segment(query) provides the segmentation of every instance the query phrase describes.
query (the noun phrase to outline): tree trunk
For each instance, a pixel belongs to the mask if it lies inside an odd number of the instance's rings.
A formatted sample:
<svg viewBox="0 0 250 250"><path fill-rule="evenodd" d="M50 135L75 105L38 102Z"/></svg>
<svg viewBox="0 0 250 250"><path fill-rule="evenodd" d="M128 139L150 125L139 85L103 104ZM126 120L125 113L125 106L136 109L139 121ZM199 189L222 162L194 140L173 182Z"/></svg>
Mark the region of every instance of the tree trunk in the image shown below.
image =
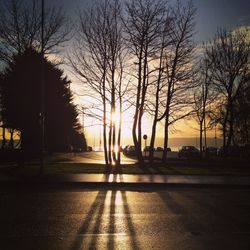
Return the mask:
<svg viewBox="0 0 250 250"><path fill-rule="evenodd" d="M207 134L206 121L205 116L204 119L204 144L205 150L207 147Z"/></svg>
<svg viewBox="0 0 250 250"><path fill-rule="evenodd" d="M157 84L156 94L155 105L156 105L155 110L154 118L151 133L150 147L149 156L149 161L150 165L153 165L154 159L154 146L156 133L156 129L158 120L159 103L159 99L160 85L162 73L162 64L163 56L164 44L163 42L161 49L159 66Z"/></svg>
<svg viewBox="0 0 250 250"><path fill-rule="evenodd" d="M227 109L226 114L224 120L222 126L223 124L223 129L222 127L223 131L223 157L226 157L228 149L227 151L227 143L226 138L227 130L226 128L228 120L228 111Z"/></svg>
<svg viewBox="0 0 250 250"><path fill-rule="evenodd" d="M119 123L118 134L118 141L117 145L118 149L117 156L117 166L120 166L121 162L121 123Z"/></svg>
<svg viewBox="0 0 250 250"><path fill-rule="evenodd" d="M106 132L107 134L106 127L107 126L106 123L107 118L106 115L106 101L105 92L103 92L103 138L104 154L106 167L110 166L109 165L108 155L107 148L107 136ZM105 91L105 87L103 87L103 91Z"/></svg>
<svg viewBox="0 0 250 250"><path fill-rule="evenodd" d="M3 125L2 128L2 144L1 148L4 149L6 144L6 129Z"/></svg>
<svg viewBox="0 0 250 250"><path fill-rule="evenodd" d="M166 163L167 157L168 140L168 136L169 122L169 117L170 116L166 115L165 120L164 136L164 149L162 159L162 163Z"/></svg>
<svg viewBox="0 0 250 250"><path fill-rule="evenodd" d="M203 123L204 122L200 121L200 139L199 137L200 141L200 155L202 159L203 149L203 145L202 141L203 137L202 139L203 125Z"/></svg>
<svg viewBox="0 0 250 250"><path fill-rule="evenodd" d="M115 101L116 103L115 96L116 92L115 83L115 59L112 55L111 77L111 84L112 82L111 91L111 113L112 121L111 119L112 132L111 130L112 144L111 148L112 150L112 157L111 162L112 160L112 165L116 165L116 161L117 161L116 157L116 153L115 150L117 145L116 144L116 118L115 120L116 112L116 106Z"/></svg>
<svg viewBox="0 0 250 250"><path fill-rule="evenodd" d="M148 46L146 46L145 51L143 64L143 68L142 85L142 90L141 101L139 109L138 126L138 144L139 148L138 153L139 162L141 166L144 165L144 161L142 153L142 118L144 110L144 105L146 96L147 88L147 62L148 56L147 49L148 51Z"/></svg>
<svg viewBox="0 0 250 250"><path fill-rule="evenodd" d="M137 151L138 155L139 164L142 166L144 165L144 161L142 153L142 123L141 125L143 112L142 110L139 111L138 126L138 153ZM143 106L142 103L141 106Z"/></svg>
<svg viewBox="0 0 250 250"><path fill-rule="evenodd" d="M109 128L108 143L108 157L109 165L112 165L112 131L113 127L112 122L112 110L111 108L110 119Z"/></svg>
<svg viewBox="0 0 250 250"><path fill-rule="evenodd" d="M138 141L137 133L138 121L138 117L140 104L141 90L141 70L142 56L140 53L139 61L138 66L139 64L138 75L138 80L137 93L136 100L135 113L133 122L132 133L133 140L135 148L136 148L138 161L141 166L143 160L141 155L139 151L140 149ZM141 50L142 52L142 49Z"/></svg>
<svg viewBox="0 0 250 250"><path fill-rule="evenodd" d="M234 113L233 106L232 102L230 102L229 107L229 113L230 111L229 118L230 116L229 125L229 130L227 144L226 143L227 150L231 144L233 135L233 131L234 117Z"/></svg>
<svg viewBox="0 0 250 250"><path fill-rule="evenodd" d="M118 134L117 145L118 149L117 158L117 167L120 167L121 161L121 134L122 118L122 100L120 95L119 98L119 121Z"/></svg>
<svg viewBox="0 0 250 250"><path fill-rule="evenodd" d="M152 127L151 138L150 142L149 161L150 165L153 165L154 161L154 149L153 151L155 140L156 130L157 122L157 118L154 118L153 124Z"/></svg>

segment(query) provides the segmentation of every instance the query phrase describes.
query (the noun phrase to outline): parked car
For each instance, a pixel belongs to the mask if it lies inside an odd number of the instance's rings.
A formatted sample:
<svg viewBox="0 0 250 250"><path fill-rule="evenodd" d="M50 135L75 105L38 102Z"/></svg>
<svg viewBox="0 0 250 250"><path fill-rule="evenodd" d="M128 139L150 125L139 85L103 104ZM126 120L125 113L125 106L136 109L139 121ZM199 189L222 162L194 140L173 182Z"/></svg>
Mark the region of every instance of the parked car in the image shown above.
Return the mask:
<svg viewBox="0 0 250 250"><path fill-rule="evenodd" d="M156 151L163 151L163 148L162 147L158 147L157 146Z"/></svg>
<svg viewBox="0 0 250 250"><path fill-rule="evenodd" d="M206 156L217 156L218 154L218 149L219 148L210 146L208 147L207 147L205 152Z"/></svg>
<svg viewBox="0 0 250 250"><path fill-rule="evenodd" d="M137 154L137 152L135 146L134 146L129 145L125 147L123 151L124 155L129 156L136 156Z"/></svg>
<svg viewBox="0 0 250 250"><path fill-rule="evenodd" d="M144 149L144 152L149 152L151 147L150 146L146 146ZM155 151L154 147L153 150L154 151Z"/></svg>
<svg viewBox="0 0 250 250"><path fill-rule="evenodd" d="M229 146L227 149L227 156L235 158L237 158L241 157L242 153L242 151L241 147L234 145L236 146ZM225 152L224 152L226 149L225 150L223 146L219 148L218 152L218 156L223 156Z"/></svg>
<svg viewBox="0 0 250 250"><path fill-rule="evenodd" d="M124 155L126 155L128 147L130 146L128 145L126 145L123 149L122 151Z"/></svg>
<svg viewBox="0 0 250 250"><path fill-rule="evenodd" d="M178 155L179 158L196 158L200 156L200 152L196 147L192 146L181 146L183 147L179 150Z"/></svg>
<svg viewBox="0 0 250 250"><path fill-rule="evenodd" d="M158 147L157 146L156 151L158 151L162 152L164 150L163 147ZM171 152L171 148L168 147L167 150L169 152Z"/></svg>

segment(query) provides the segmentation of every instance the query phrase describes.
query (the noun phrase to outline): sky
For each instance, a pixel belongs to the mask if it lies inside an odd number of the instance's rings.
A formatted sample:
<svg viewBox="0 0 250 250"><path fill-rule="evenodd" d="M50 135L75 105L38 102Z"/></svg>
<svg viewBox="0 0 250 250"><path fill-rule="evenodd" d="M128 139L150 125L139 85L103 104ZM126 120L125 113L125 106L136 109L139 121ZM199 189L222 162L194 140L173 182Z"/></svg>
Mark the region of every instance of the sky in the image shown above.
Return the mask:
<svg viewBox="0 0 250 250"><path fill-rule="evenodd" d="M214 35L218 27L227 28L233 28L242 25L250 25L250 0L193 0L194 5L197 9L196 20L196 28L197 32L196 37L197 42L202 42L211 39ZM84 8L90 4L94 0L45 0L45 4L50 4L62 6L70 17L74 17L78 9L83 7ZM186 3L188 0L181 0L181 2ZM170 2L174 2L174 0L170 0Z"/></svg>
<svg viewBox="0 0 250 250"><path fill-rule="evenodd" d="M208 41L212 39L218 28L222 28L233 29L243 25L250 25L250 0L192 0L197 10L196 17L196 31L195 40L197 44L200 44ZM92 0L45 0L45 6L49 6L53 5L62 7L65 11L66 16L73 20L77 17L77 11L80 9L84 9L94 1ZM169 137L194 137L199 134L193 127L192 123L184 121L177 125L177 129ZM86 131L87 138L91 140L90 144L98 143L100 135L100 126L96 126L96 121L85 119ZM69 73L69 77L72 81L72 89L76 92L81 91L76 80ZM150 134L150 129L144 126L143 133ZM80 97L76 97L77 102L84 102ZM159 126L159 135L163 129L163 126ZM131 137L130 134L125 134L125 137ZM180 0L181 2L186 3L186 0ZM124 124L129 128L130 124ZM174 2L176 0L169 0L170 2ZM124 140L128 143L129 143L129 140ZM24 0L28 2L32 0ZM0 0L1 2L6 0ZM80 117L81 121L82 117Z"/></svg>
<svg viewBox="0 0 250 250"><path fill-rule="evenodd" d="M220 28L234 29L243 25L250 25L250 0L192 0L197 10L196 15L196 29L195 40L197 44L201 44L212 39L219 27ZM92 0L45 0L45 4L50 4L62 6L65 10L67 15L73 20L77 17L77 10L85 8L92 3ZM194 137L198 136L198 130L195 129L193 122L181 121L170 134L170 137ZM93 145L99 144L100 140L100 126L96 125L97 122L85 117L86 133L87 138L90 144ZM125 117L125 125L127 129L124 133L124 144L131 143L131 137L130 132L131 126ZM150 135L150 127L145 125L143 128L143 133ZM158 137L160 137L163 133L163 126L159 124L158 131ZM73 81L73 90L79 91L80 89L76 81ZM158 146L161 146L162 139L158 138ZM209 135L212 137L214 136L214 131L211 131ZM82 97L76 97L79 102L84 101L79 99ZM185 0L181 0L184 3L188 2ZM174 2L176 0L169 0L170 2Z"/></svg>
<svg viewBox="0 0 250 250"><path fill-rule="evenodd" d="M194 4L197 9L196 30L197 28L197 40L201 42L206 41L212 38L219 27L222 28L235 28L239 26L246 25L250 25L250 0L194 0Z"/></svg>

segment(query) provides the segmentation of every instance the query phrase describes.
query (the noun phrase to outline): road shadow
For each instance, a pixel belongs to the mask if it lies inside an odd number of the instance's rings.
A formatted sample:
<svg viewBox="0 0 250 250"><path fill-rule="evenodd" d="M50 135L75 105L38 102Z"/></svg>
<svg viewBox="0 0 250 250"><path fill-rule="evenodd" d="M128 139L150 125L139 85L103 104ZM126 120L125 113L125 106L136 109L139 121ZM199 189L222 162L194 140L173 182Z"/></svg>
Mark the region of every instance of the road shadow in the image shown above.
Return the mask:
<svg viewBox="0 0 250 250"><path fill-rule="evenodd" d="M96 238L95 240L94 234L97 233L100 226L101 218L103 214L107 192L105 191L99 191L87 214L81 226L77 232L77 236L74 241L72 245L71 250L78 250L83 248L85 242L84 242L82 237L79 237L79 235L83 235L87 233L90 229L92 223L93 225L92 235L90 235L91 239L90 247L94 247L96 243ZM94 249L92 248L88 247L90 248L88 249Z"/></svg>
<svg viewBox="0 0 250 250"><path fill-rule="evenodd" d="M188 194L185 198L194 203L198 205L211 221L217 221L216 230L225 232L230 229L235 232L248 231L250 230L249 217L250 213L248 208L242 211L243 213L247 211L247 214L239 220L237 216L236 216L239 212L239 208L240 200L237 196L233 198L233 194L230 192L228 192L228 196L226 195L220 196L219 192L211 195L209 192L204 191L202 196L197 197L193 195ZM233 200L238 200L238 202L233 202ZM210 230L212 231L215 229L211 228ZM248 198L250 197L245 197Z"/></svg>
<svg viewBox="0 0 250 250"><path fill-rule="evenodd" d="M121 191L122 201L123 203L124 213L126 216L126 221L128 229L130 234L130 238L132 249L136 250L140 250L139 245L137 241L137 234L135 229L134 226L131 216L131 214L128 202L127 200L126 191L122 190L124 191Z"/></svg>
<svg viewBox="0 0 250 250"><path fill-rule="evenodd" d="M187 233L191 235L195 235L197 236L202 234L202 233L207 231L207 229L204 224L200 223L200 222L195 215L195 212L194 212L186 207L189 205L190 201L186 200L184 195L179 195L179 192L177 193L172 194L171 192L156 192L165 204L166 208L172 216L173 220L173 225L177 225L176 230L177 230L184 234ZM183 200L187 201L183 203Z"/></svg>
<svg viewBox="0 0 250 250"><path fill-rule="evenodd" d="M131 216L131 214L125 191L113 190L100 190L97 194L95 199L91 205L83 221L71 246L70 250L89 249L108 249L113 250L117 249L117 245L120 237L125 237L125 240L128 240L130 244L130 248L135 249L135 250L139 249L138 244L136 237L136 233ZM103 245L100 245L100 237L107 237L107 241L101 241ZM114 175L114 179L115 181L118 175ZM106 179L109 179L109 175L107 175ZM121 228L120 223L123 223Z"/></svg>

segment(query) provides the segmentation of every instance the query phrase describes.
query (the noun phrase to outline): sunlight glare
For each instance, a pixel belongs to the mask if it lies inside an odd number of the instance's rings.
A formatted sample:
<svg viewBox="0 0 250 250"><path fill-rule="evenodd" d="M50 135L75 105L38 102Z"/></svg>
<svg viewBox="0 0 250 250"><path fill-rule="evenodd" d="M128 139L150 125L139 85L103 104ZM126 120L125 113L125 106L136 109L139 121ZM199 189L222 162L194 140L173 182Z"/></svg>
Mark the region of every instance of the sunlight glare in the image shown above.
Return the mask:
<svg viewBox="0 0 250 250"><path fill-rule="evenodd" d="M118 190L116 193L115 202L116 207L118 205L122 205L123 203L121 191Z"/></svg>
<svg viewBox="0 0 250 250"><path fill-rule="evenodd" d="M115 113L113 111L111 115L112 124L114 124L118 127L119 126L120 118L120 114L117 110Z"/></svg>
<svg viewBox="0 0 250 250"><path fill-rule="evenodd" d="M117 154L119 152L119 148L117 144L116 144L114 148L114 152Z"/></svg>

